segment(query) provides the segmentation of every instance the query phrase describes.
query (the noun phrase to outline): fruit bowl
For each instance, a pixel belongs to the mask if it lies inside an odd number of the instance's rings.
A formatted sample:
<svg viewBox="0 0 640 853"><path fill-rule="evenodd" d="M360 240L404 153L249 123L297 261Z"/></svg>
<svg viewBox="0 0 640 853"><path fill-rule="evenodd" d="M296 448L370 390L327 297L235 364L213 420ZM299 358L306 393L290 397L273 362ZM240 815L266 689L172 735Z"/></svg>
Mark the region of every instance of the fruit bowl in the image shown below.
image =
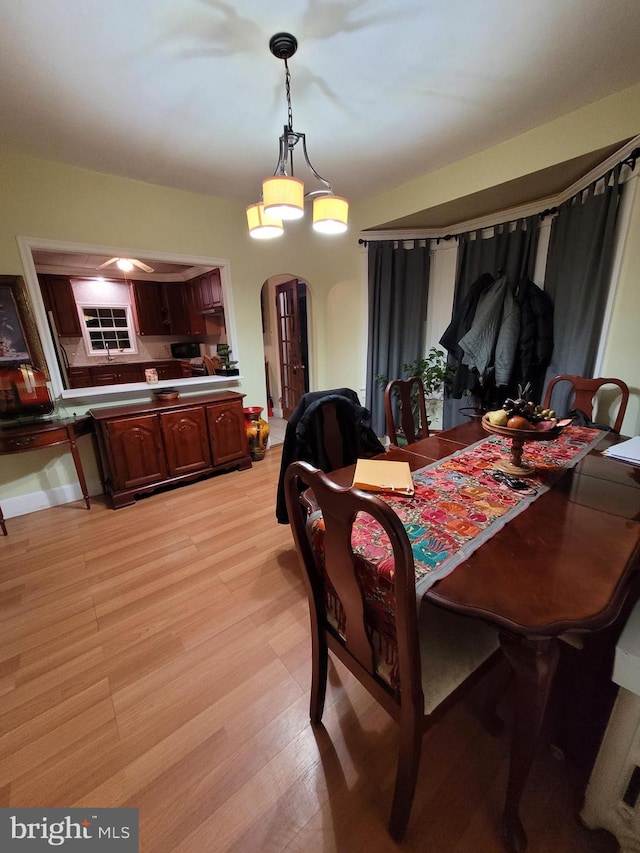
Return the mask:
<svg viewBox="0 0 640 853"><path fill-rule="evenodd" d="M516 429L492 424L484 414L481 421L483 429L489 433L499 435L511 439L511 451L509 459L504 459L497 462L495 467L509 474L519 477L524 477L532 475L535 469L522 463L522 454L524 445L527 441L550 440L556 438L560 433L562 429L571 420L562 422L540 421L537 429Z"/></svg>

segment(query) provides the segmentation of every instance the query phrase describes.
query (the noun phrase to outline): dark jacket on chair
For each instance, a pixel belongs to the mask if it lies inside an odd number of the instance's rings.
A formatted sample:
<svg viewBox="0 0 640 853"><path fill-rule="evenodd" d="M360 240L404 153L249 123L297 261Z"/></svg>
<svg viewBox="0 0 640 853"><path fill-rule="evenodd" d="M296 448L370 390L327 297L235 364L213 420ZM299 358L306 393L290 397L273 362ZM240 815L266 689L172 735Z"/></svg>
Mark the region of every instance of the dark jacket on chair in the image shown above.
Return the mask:
<svg viewBox="0 0 640 853"><path fill-rule="evenodd" d="M289 520L284 496L284 476L288 465L295 461L305 461L326 472L333 470L336 466L331 464L324 442L324 428L323 409L328 404L334 405L342 442L342 456L339 467L353 464L358 457L376 455L384 452L384 448L369 425L370 417L368 410L361 406L357 394L347 387L333 390L308 393L302 396L287 425L283 447L280 474L277 493L276 514L278 522L286 524Z"/></svg>

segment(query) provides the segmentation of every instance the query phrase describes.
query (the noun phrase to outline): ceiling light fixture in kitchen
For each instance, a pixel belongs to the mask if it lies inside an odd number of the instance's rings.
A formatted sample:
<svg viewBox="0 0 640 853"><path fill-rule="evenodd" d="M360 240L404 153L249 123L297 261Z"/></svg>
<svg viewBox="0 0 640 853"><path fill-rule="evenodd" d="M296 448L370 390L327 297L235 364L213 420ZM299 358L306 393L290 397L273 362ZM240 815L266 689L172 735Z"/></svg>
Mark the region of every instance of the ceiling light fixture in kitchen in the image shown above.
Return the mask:
<svg viewBox="0 0 640 853"><path fill-rule="evenodd" d="M288 111L288 122L279 140L279 155L274 175L262 181L262 201L247 207L247 218L250 235L256 238L266 239L278 236L283 233L283 220L298 219L304 215L304 198L313 198L313 228L322 233L337 234L346 231L348 218L348 200L334 194L331 184L316 171L309 159L305 134L294 131L290 87L291 77L287 61L297 52L297 39L289 33L278 33L270 39L269 46L272 54L283 61L285 66L285 87ZM303 181L294 176L293 152L298 142L302 142L302 152L307 166L323 187L305 194Z"/></svg>
<svg viewBox="0 0 640 853"><path fill-rule="evenodd" d="M137 259L131 258L126 258L114 257L98 266L97 269L102 269L114 263L122 271L126 273L132 271L136 267L141 270L148 273L154 272L154 269L145 263Z"/></svg>

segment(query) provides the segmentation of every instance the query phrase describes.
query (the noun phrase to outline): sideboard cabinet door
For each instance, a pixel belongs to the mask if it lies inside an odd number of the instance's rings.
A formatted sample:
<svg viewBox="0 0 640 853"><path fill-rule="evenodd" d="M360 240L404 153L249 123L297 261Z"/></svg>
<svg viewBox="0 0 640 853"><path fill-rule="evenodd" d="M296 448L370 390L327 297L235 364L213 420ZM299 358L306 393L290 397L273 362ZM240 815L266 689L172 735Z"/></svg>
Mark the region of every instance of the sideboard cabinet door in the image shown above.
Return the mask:
<svg viewBox="0 0 640 853"><path fill-rule="evenodd" d="M112 459L112 468L115 490L126 490L161 481L167 478L167 467L162 446L159 420L155 414L134 416L107 422L106 426Z"/></svg>
<svg viewBox="0 0 640 853"><path fill-rule="evenodd" d="M204 407L193 407L183 411L165 412L160 414L161 425L170 476L178 476L196 471L202 471L211 468L211 455L209 445L205 412Z"/></svg>
<svg viewBox="0 0 640 853"><path fill-rule="evenodd" d="M241 401L214 404L207 407L207 416L210 434L214 465L219 465L239 458L248 456L248 441L245 433L243 410Z"/></svg>

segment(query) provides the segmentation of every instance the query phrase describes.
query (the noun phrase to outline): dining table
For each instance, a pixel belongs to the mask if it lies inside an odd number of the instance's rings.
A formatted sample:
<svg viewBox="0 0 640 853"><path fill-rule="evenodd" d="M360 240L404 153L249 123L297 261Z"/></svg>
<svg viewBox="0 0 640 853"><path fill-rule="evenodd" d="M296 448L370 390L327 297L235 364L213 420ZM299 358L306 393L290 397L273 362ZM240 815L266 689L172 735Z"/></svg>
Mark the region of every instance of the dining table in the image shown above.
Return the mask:
<svg viewBox="0 0 640 853"><path fill-rule="evenodd" d="M507 850L524 851L528 839L518 810L533 761L563 641L602 631L621 619L640 595L640 468L606 456L602 451L625 438L613 432L594 433L587 451L559 471L525 508L498 526L448 573L427 586L422 595L432 604L484 620L498 627L500 646L515 679L515 707L511 738L507 787L502 818L502 833ZM383 458L408 462L414 476L491 439L478 418L402 447L390 446ZM338 483L350 486L354 470L352 465L329 475ZM526 462L529 444L525 444L523 457Z"/></svg>

